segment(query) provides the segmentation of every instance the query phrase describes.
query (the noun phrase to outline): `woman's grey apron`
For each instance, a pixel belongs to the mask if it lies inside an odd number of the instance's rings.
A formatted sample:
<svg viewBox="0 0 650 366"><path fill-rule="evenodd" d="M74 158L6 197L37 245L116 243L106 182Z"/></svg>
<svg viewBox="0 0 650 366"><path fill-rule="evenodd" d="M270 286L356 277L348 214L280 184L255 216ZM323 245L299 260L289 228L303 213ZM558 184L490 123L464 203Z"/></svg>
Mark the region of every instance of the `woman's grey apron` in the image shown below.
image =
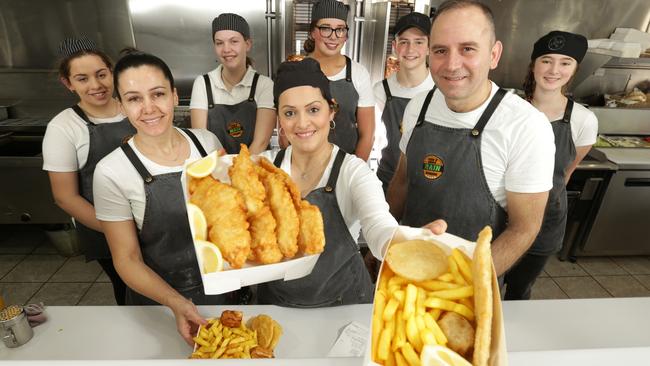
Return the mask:
<svg viewBox="0 0 650 366"><path fill-rule="evenodd" d="M128 143L124 143L120 146L128 158L143 179L146 197L145 213L142 226L138 234L140 247L144 263L149 267L173 288L186 298L190 299L196 304L201 304L205 305L226 303L226 295L219 295L209 296L204 294L201 276L198 265L186 211L181 182L181 172L168 173L152 176L147 170ZM156 302L127 287L126 296L126 305L158 305ZM207 156L206 152L194 134L190 130L182 129L190 138L202 156Z"/></svg>
<svg viewBox="0 0 650 366"><path fill-rule="evenodd" d="M88 155L86 163L78 172L79 188L80 195L90 203L94 205L93 194L93 175L96 165L101 159L120 146L125 141L137 132L126 118L119 122L96 124L92 122L78 105L74 105L72 108L75 113L85 121L89 135L89 140ZM104 259L111 258L110 251L104 234L91 229L76 220L75 224L78 237L84 247L86 260Z"/></svg>
<svg viewBox="0 0 650 366"><path fill-rule="evenodd" d="M399 144L401 137L401 125L405 109L410 99L401 97L395 97L391 94L387 79L384 79L382 83L386 96L386 101L382 115L382 120L386 129L387 145L382 151L382 156L378 167L377 174L378 178L382 181L382 186L385 193L393 176L400 158L400 153Z"/></svg>
<svg viewBox="0 0 650 366"><path fill-rule="evenodd" d="M259 304L271 304L290 307L310 308L372 302L374 287L366 269L357 244L350 234L338 205L335 191L340 169L346 154L343 150L338 150L327 185L310 192L305 198L311 203L319 207L324 220L326 244L324 252L320 256L312 272L307 276L299 279L288 281L280 280L258 285L257 296ZM278 153L274 163L279 167L283 159L285 150Z"/></svg>
<svg viewBox="0 0 650 366"><path fill-rule="evenodd" d="M506 227L507 214L492 195L484 175L481 153L481 135L490 118L507 92L500 88L491 100L475 126L471 129L445 127L425 121L426 111L437 87L434 87L427 95L407 147L407 168L408 192L402 224L419 227L437 219L445 219L448 224L447 232L473 241L484 226L489 225L493 231L493 237L497 237Z"/></svg>
<svg viewBox="0 0 650 366"><path fill-rule="evenodd" d="M351 59L346 56L346 78L334 81L330 81L330 89L332 96L339 105L339 109L336 113L334 119L336 125L329 135L329 141L350 154L354 154L359 137L356 113L359 99L359 95L354 86L352 79L352 68Z"/></svg>
<svg viewBox="0 0 650 366"><path fill-rule="evenodd" d="M553 121L551 123L555 137L555 163L553 179L553 187L550 192L540 232L528 252L535 255L550 255L558 252L561 248L565 232L567 215L567 196L565 180L565 173L567 169L576 157L576 151L571 132L571 116L574 102L568 99L563 118L559 120Z"/></svg>
<svg viewBox="0 0 650 366"><path fill-rule="evenodd" d="M260 74L255 73L253 79L249 95L247 99L237 104L231 105L219 104L215 104L212 92L211 82L209 77L206 73L203 76L205 83L208 102L208 114L207 129L216 135L228 154L238 154L240 150L240 144L244 144L250 146L253 140L256 121L257 107L255 98L256 87Z"/></svg>

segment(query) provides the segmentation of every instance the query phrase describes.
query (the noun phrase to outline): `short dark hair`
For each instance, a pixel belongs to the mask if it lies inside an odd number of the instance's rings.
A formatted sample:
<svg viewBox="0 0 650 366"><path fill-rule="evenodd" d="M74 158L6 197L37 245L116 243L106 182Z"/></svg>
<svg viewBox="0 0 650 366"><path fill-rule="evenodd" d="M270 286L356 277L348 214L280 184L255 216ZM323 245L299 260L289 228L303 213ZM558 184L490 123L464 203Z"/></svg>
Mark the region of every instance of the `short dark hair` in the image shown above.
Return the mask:
<svg viewBox="0 0 650 366"><path fill-rule="evenodd" d="M59 77L64 79L69 80L70 74L70 63L75 59L88 55L93 55L99 57L104 63L108 69L112 71L113 65L112 61L108 55L103 52L99 50L82 50L61 59L58 66L58 71Z"/></svg>
<svg viewBox="0 0 650 366"><path fill-rule="evenodd" d="M445 0L436 10L436 12L432 21L432 25L440 15L448 11L452 10L465 8L470 7L476 7L481 10L488 22L492 31L492 36L493 42L496 41L496 34L494 16L492 11L490 7L482 2L477 0Z"/></svg>
<svg viewBox="0 0 650 366"><path fill-rule="evenodd" d="M117 62L113 73L114 85L118 99L122 100L118 90L120 74L128 69L143 66L150 66L159 69L170 83L171 89L174 90L174 79L171 71L167 64L160 58L151 54L145 53L133 48L126 48L119 52L123 55Z"/></svg>

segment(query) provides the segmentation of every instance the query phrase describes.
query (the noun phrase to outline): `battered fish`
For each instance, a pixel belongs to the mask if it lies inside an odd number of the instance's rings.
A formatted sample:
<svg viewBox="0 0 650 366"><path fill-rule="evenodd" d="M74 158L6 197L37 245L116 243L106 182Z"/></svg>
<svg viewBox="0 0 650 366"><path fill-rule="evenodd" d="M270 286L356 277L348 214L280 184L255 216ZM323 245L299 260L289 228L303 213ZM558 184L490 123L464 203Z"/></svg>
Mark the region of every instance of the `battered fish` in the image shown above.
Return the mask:
<svg viewBox="0 0 650 366"><path fill-rule="evenodd" d="M267 196L271 211L277 223L277 239L279 248L285 258L293 258L298 250L298 244L299 222L298 213L294 205L284 180L279 174L267 174L263 181L267 192Z"/></svg>
<svg viewBox="0 0 650 366"><path fill-rule="evenodd" d="M300 230L298 240L298 244L300 251L307 255L315 254L323 252L325 244L324 229L323 219L320 211L318 207L309 203L308 201L302 199L299 213L300 223Z"/></svg>
<svg viewBox="0 0 650 366"><path fill-rule="evenodd" d="M229 169L229 174L231 181L231 185L239 190L243 194L247 209L250 215L256 214L263 206L263 202L265 198L265 189L257 174L248 149L246 145L242 144L240 152L233 160L233 164Z"/></svg>
<svg viewBox="0 0 650 366"><path fill-rule="evenodd" d="M267 159L262 156L259 161L259 166L263 168L266 172L276 174L281 177L283 181L284 181L289 192L296 210L300 210L302 200L300 191L289 175L281 169L277 167Z"/></svg>
<svg viewBox="0 0 650 366"><path fill-rule="evenodd" d="M242 268L251 250L251 237L248 230L247 211L242 194L236 189L209 176L201 179L193 179L190 183L190 202L198 206L205 214L208 225L210 241L218 246L225 260L234 268Z"/></svg>
<svg viewBox="0 0 650 366"><path fill-rule="evenodd" d="M267 264L280 262L283 258L283 254L279 248L276 236L276 222L269 207L265 205L258 213L253 216L249 216L250 230L252 239L251 248L252 260L263 264Z"/></svg>

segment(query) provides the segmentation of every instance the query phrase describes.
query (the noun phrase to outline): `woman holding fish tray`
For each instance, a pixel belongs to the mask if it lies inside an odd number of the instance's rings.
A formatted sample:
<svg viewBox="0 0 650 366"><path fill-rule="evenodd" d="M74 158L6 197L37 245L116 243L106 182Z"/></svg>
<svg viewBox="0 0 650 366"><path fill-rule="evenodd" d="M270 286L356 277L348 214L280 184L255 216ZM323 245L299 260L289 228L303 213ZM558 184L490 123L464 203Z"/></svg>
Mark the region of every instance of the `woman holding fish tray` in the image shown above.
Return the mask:
<svg viewBox="0 0 650 366"><path fill-rule="evenodd" d="M206 152L220 149L221 145L215 135L206 130L179 129L172 126L174 107L179 102L170 68L158 57L136 51L131 51L117 62L114 72L114 84L121 107L136 131L135 135L99 162L94 173L93 188L97 217L109 244L115 268L128 287L126 297L126 305L149 305L162 304L169 307L175 316L179 333L191 344L191 329L195 324L208 324L198 313L195 304L225 304L230 302L227 295L205 296L186 210L180 176L185 160L207 156Z"/></svg>
<svg viewBox="0 0 650 366"><path fill-rule="evenodd" d="M280 280L257 285L257 303L294 307L319 307L372 302L374 286L365 266L356 241L360 227L371 251L377 258L381 258L398 225L389 212L380 181L363 160L342 150L328 141L337 107L331 95L328 78L322 72L318 61L308 58L299 62L286 62L280 65L274 87L274 102L278 111L281 135L286 136L291 145L274 156L265 154L274 164L261 157L256 173L269 193L272 212L275 199L285 208L281 215L294 218L296 228L286 235L292 239L285 249L306 251L317 243L319 225L323 225L325 247L311 273L303 278L287 281ZM435 234L445 232L445 221L438 220L427 225ZM282 186L282 180L296 183Z"/></svg>

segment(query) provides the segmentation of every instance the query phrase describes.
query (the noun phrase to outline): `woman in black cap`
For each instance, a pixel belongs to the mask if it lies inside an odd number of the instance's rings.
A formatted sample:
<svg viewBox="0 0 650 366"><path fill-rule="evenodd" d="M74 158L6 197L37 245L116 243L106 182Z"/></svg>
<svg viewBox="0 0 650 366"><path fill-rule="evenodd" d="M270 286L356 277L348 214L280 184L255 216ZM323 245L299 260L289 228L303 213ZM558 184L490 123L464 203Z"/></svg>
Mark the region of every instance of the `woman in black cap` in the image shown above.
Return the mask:
<svg viewBox="0 0 650 366"><path fill-rule="evenodd" d="M224 13L214 19L212 23L212 40L219 65L216 69L196 78L193 85L190 106L192 128L206 128L215 134L229 154L239 153L240 143L246 144L251 152L255 154L267 149L276 121L272 92L273 86L271 79L258 73L253 69L251 61L247 54L253 46L249 26L245 19L236 14Z"/></svg>
<svg viewBox="0 0 650 366"><path fill-rule="evenodd" d="M543 223L538 236L526 254L505 275L506 290L505 300L530 299L531 289L536 279L542 271L549 257L560 250L563 241L567 215L567 200L566 185L579 162L584 158L596 141L598 125L597 119L593 112L566 97L565 92L587 51L587 40L583 35L560 31L552 31L539 39L534 46L528 72L524 84L524 90L527 100L548 117L554 131L556 148L553 187L550 192Z"/></svg>
<svg viewBox="0 0 650 366"><path fill-rule="evenodd" d="M330 140L348 153L356 155L362 159L367 160L372 149L375 128L374 113L374 98L370 78L366 68L341 53L348 36L348 28L347 24L348 10L344 3L334 0L319 0L312 8L309 38L304 44L304 48L309 57L316 59L321 64L321 69L330 81L332 95L339 106Z"/></svg>
<svg viewBox="0 0 650 366"><path fill-rule="evenodd" d="M390 213L381 188L381 182L362 159L346 153L335 144L329 142L328 137L333 127L337 106L330 92L330 83L315 59L307 58L299 62L286 62L280 65L274 87L274 98L279 114L280 129L292 145L271 157L274 164L290 174L306 200L318 206L323 216L326 245L311 274L303 278L289 281L281 280L258 285L257 298L259 303L295 307L319 307L372 302L374 286L361 257L356 241L360 227L371 251L376 257L381 258L398 225ZM444 232L447 223L440 220L427 226L436 233Z"/></svg>
<svg viewBox="0 0 650 366"><path fill-rule="evenodd" d="M106 54L98 49L94 42L86 38L67 38L60 45L59 79L65 87L78 96L79 102L73 106L62 111L48 123L43 142L43 169L48 171L53 195L57 205L74 218L79 240L85 249L86 261L97 260L112 282L115 299L118 305L123 305L126 287L114 268L108 246L98 220L95 217L92 188L95 166L105 155L119 146L123 138L132 135L135 131L120 110L118 101L113 98L112 62Z"/></svg>
<svg viewBox="0 0 650 366"><path fill-rule="evenodd" d="M401 138L401 125L404 112L408 103L415 95L433 88L434 83L426 63L429 53L428 41L431 24L430 18L421 13L413 12L401 17L396 23L394 30L395 38L392 42L392 49L399 62L399 70L383 80L375 84L373 89L378 108L382 113L381 118L386 134L386 145L382 150L382 155L377 171L377 175L382 182L382 186L385 193L393 176L400 157L399 142Z"/></svg>
<svg viewBox="0 0 650 366"><path fill-rule="evenodd" d="M167 305L174 313L179 333L191 345L192 327L207 322L199 315L195 304L224 304L229 302L228 296L205 296L190 228L180 179L184 162L188 159L197 159L222 147L215 135L204 129L180 129L173 126L174 107L179 103L172 74L168 66L158 57L132 50L117 62L114 73L114 82L123 110L136 130L135 135L100 161L95 170L93 188L97 217L106 235L117 271L127 284L126 301L127 305Z"/></svg>

